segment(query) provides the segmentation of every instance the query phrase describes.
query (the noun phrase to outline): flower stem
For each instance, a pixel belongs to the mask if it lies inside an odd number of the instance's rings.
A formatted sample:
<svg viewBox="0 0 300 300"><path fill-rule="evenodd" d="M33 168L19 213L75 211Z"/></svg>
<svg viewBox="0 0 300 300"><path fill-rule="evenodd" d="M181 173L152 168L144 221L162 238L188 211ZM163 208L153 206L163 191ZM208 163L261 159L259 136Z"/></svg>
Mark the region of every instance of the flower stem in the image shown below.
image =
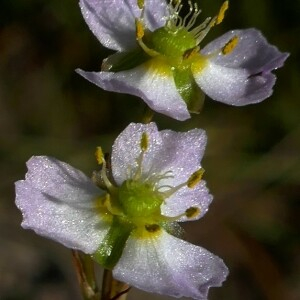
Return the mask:
<svg viewBox="0 0 300 300"><path fill-rule="evenodd" d="M94 264L90 256L75 250L72 250L73 262L76 270L77 276L80 286L82 295L84 300L99 300L100 295L97 287L94 269Z"/></svg>
<svg viewBox="0 0 300 300"><path fill-rule="evenodd" d="M103 275L102 291L101 296L101 300L126 300L130 288L128 285L113 278L112 273L112 271L105 269Z"/></svg>

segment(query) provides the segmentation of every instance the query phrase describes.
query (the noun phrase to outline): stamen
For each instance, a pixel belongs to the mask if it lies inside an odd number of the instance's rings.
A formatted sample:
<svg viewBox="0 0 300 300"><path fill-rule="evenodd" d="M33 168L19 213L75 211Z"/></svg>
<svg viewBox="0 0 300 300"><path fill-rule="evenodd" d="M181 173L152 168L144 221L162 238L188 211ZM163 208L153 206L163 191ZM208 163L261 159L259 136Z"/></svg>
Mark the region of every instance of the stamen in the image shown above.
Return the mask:
<svg viewBox="0 0 300 300"><path fill-rule="evenodd" d="M225 15L226 10L228 9L229 3L228 1L225 1L222 5L216 19L216 25L220 24L223 20Z"/></svg>
<svg viewBox="0 0 300 300"><path fill-rule="evenodd" d="M105 206L106 208L112 215L116 215L121 216L123 215L123 212L115 207L112 206L111 203L110 195L108 194L106 194L105 197L103 204L104 208Z"/></svg>
<svg viewBox="0 0 300 300"><path fill-rule="evenodd" d="M199 47L194 47L196 48L188 49L183 55L183 59L187 59L193 56L199 52Z"/></svg>
<svg viewBox="0 0 300 300"><path fill-rule="evenodd" d="M160 189L166 189L166 188L170 189L174 188L170 185L161 185L163 186L159 186L157 189L157 191L160 191Z"/></svg>
<svg viewBox="0 0 300 300"><path fill-rule="evenodd" d="M182 26L183 21L179 14L183 6L181 3L181 0L171 0L169 5L168 6L169 12L169 16L170 16L167 22L166 26L172 30L176 30L177 28Z"/></svg>
<svg viewBox="0 0 300 300"><path fill-rule="evenodd" d="M96 150L95 154L97 162L99 165L102 165L104 161L104 155L101 147L97 147Z"/></svg>
<svg viewBox="0 0 300 300"><path fill-rule="evenodd" d="M142 39L144 36L144 26L142 21L140 20L142 19L137 19L135 20L136 32L136 39L141 48L146 52L149 56L154 57L159 55L159 53L152 49L148 48L145 44Z"/></svg>
<svg viewBox="0 0 300 300"><path fill-rule="evenodd" d="M145 227L146 230L151 233L158 232L156 231L160 230L160 226L156 224L146 224Z"/></svg>
<svg viewBox="0 0 300 300"><path fill-rule="evenodd" d="M97 147L95 153L97 161L99 165L102 165L101 174L102 179L106 187L109 191L113 191L115 188L111 182L109 180L106 173L106 162L104 158L103 152L101 147Z"/></svg>
<svg viewBox="0 0 300 300"><path fill-rule="evenodd" d="M139 40L143 38L144 34L144 28L143 24L140 19L136 19L135 21L136 29L136 36L137 40Z"/></svg>
<svg viewBox="0 0 300 300"><path fill-rule="evenodd" d="M196 207L191 207L187 209L186 210L184 213L171 217L169 216L161 216L162 219L168 222L177 221L181 218L184 217L190 218L189 219L197 217L200 213L201 212L200 208Z"/></svg>
<svg viewBox="0 0 300 300"><path fill-rule="evenodd" d="M204 169L201 168L195 172L189 177L187 181L178 185L179 186L172 187L168 190L162 193L165 199L169 197L175 193L180 189L186 186L190 188L193 188L201 181L203 173L204 173Z"/></svg>
<svg viewBox="0 0 300 300"><path fill-rule="evenodd" d="M203 24L205 23L206 28L200 32L200 31L196 26L197 30L196 36L197 40L197 44L198 44L203 40L210 30L210 29L216 25L220 24L223 20L225 15L226 10L228 9L229 3L228 1L225 1L222 5L217 16L216 16L210 21L210 23L207 18ZM207 26L208 21L209 23L208 25ZM202 24L201 25L202 27Z"/></svg>
<svg viewBox="0 0 300 300"><path fill-rule="evenodd" d="M201 35L202 30L207 27L207 26L211 19L211 17L208 17L204 22L190 31L195 37L198 40ZM210 29L209 27L208 31Z"/></svg>
<svg viewBox="0 0 300 300"><path fill-rule="evenodd" d="M151 182L155 181L159 183L160 180L167 178L174 178L173 173L173 172L169 170L170 171L167 171L162 174L157 174L153 172L152 167L149 172L149 174L152 174L145 179L148 181L153 181Z"/></svg>
<svg viewBox="0 0 300 300"><path fill-rule="evenodd" d="M199 215L200 213L200 209L197 207L192 207L188 208L185 212L186 217L189 218L193 218Z"/></svg>
<svg viewBox="0 0 300 300"><path fill-rule="evenodd" d="M168 198L175 193L180 189L183 187L187 186L187 182L185 182L183 183L178 185L178 186L170 188L168 191L162 192L162 193L164 197L164 198Z"/></svg>
<svg viewBox="0 0 300 300"><path fill-rule="evenodd" d="M147 133L145 132L143 132L140 143L141 150L144 152L147 151L149 144L149 138Z"/></svg>
<svg viewBox="0 0 300 300"><path fill-rule="evenodd" d="M194 11L194 13L189 21L185 26L186 30L189 30L195 23L198 16L200 15L201 11L198 7L196 3L194 4L194 8L192 8L192 11Z"/></svg>
<svg viewBox="0 0 300 300"><path fill-rule="evenodd" d="M172 171L168 171L160 175L156 174L155 173L145 179L145 181L152 182L153 184L153 188L157 188L158 189L162 187L163 186L159 186L161 180L166 179L174 178L173 174L172 176ZM168 175L169 174L171 175Z"/></svg>
<svg viewBox="0 0 300 300"><path fill-rule="evenodd" d="M235 36L231 38L225 45L222 49L222 54L225 55L229 54L230 53L234 50L238 43L238 36Z"/></svg>
<svg viewBox="0 0 300 300"><path fill-rule="evenodd" d="M141 152L139 156L136 161L138 166L137 165L137 169L133 177L134 180L138 180L141 177L142 173L142 165L144 157L144 155L148 148L149 144L149 138L146 132L143 132L140 140L140 144Z"/></svg>
<svg viewBox="0 0 300 300"><path fill-rule="evenodd" d="M192 13L194 9L192 5L191 0L188 1L189 7L189 11L185 17L184 16L183 22L183 26L188 27L185 25L187 20L190 16Z"/></svg>
<svg viewBox="0 0 300 300"><path fill-rule="evenodd" d="M144 7L144 0L137 0L137 4L139 8L139 9L143 9Z"/></svg>
<svg viewBox="0 0 300 300"><path fill-rule="evenodd" d="M204 169L200 168L200 169L193 173L189 178L187 182L187 186L190 188L194 188L201 180L204 173Z"/></svg>

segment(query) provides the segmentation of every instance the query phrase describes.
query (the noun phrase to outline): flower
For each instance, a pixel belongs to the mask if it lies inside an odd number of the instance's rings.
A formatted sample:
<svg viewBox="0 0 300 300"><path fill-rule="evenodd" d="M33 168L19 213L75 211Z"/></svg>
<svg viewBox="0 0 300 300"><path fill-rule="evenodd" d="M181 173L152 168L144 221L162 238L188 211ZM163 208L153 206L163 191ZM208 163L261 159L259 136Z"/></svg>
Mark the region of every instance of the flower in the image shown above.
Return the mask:
<svg viewBox="0 0 300 300"><path fill-rule="evenodd" d="M206 136L204 130L196 129L184 133L180 133L169 130L158 131L154 122L146 125L131 123L118 137L113 145L111 159L111 173L108 169L101 148L97 149L97 160L102 166L101 171L94 176L98 186L81 172L65 163L49 157L41 156L33 157L27 162L28 172L25 180L16 181L16 203L23 214L22 226L61 243L70 248L78 249L92 256L103 267L111 269L115 278L146 291L178 297L183 296L206 300L209 287L220 286L227 276L228 271L222 260L203 248L189 243L181 239L183 231L178 223L198 219L205 214L212 200L205 183L201 178L203 173L200 163L206 144Z"/></svg>
<svg viewBox="0 0 300 300"><path fill-rule="evenodd" d="M198 17L200 13L197 4L193 4L189 1L190 11L184 18L180 16L182 5L180 0L171 0L169 5L165 0L138 1L134 0L80 0L80 5L83 16L90 29L103 45L118 52L105 59L100 72L87 72L77 69L78 73L91 82L106 90L131 94L142 98L151 109L176 119L183 120L190 118L190 112L199 112L204 100L204 93L214 100L232 105L239 106L260 102L271 95L276 78L272 71L282 66L289 53L282 53L274 46L270 45L259 31L255 29L235 30L228 32L210 43L205 48L200 48L200 44L211 28L222 22L225 12L228 7L228 1L224 2L217 16L213 18L207 18L202 24L195 26Z"/></svg>

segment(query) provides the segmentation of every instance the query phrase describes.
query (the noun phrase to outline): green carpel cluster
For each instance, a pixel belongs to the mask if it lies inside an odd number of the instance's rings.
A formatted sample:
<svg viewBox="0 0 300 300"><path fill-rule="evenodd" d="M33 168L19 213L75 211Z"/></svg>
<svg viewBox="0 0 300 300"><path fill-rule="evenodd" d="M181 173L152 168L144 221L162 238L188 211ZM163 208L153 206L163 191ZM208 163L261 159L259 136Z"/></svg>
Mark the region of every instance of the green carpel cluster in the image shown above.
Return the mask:
<svg viewBox="0 0 300 300"><path fill-rule="evenodd" d="M150 41L151 45L147 45L152 49L167 57L172 58L179 58L183 57L186 51L194 48L197 46L196 41L193 35L184 28L179 28L175 30L172 30L167 27L163 27L156 30L152 33L150 37Z"/></svg>

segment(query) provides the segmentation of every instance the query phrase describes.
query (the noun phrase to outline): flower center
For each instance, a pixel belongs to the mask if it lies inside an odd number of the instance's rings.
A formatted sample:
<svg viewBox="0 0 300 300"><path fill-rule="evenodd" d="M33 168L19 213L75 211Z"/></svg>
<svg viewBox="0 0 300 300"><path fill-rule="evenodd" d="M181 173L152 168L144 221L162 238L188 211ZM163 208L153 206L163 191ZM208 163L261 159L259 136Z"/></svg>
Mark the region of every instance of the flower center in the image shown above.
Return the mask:
<svg viewBox="0 0 300 300"><path fill-rule="evenodd" d="M170 57L170 58L175 57L182 57L186 51L195 47L196 47L196 42L193 35L184 28L180 28L176 30L172 30L167 27L163 27L154 31L151 35L151 48L156 51L163 55Z"/></svg>
<svg viewBox="0 0 300 300"><path fill-rule="evenodd" d="M164 185L162 181L173 177L171 171L160 174L152 173L146 174L143 168L144 157L149 147L149 135L145 132L141 134L140 145L141 151L136 160L137 166L128 174L129 179L125 180L120 186L115 186L109 179L107 174L106 163L103 153L100 147L97 148L96 155L97 161L102 167L100 174L100 180L97 182L97 173L95 178L96 182L100 186L105 188L108 192L105 197L97 199L95 205L102 219L107 221L110 225L108 232L96 251L93 255L94 259L105 268L113 268L121 256L127 240L131 236L141 239L153 238L155 235L160 234L162 228L175 235L180 233L173 223L182 217L193 218L200 214L200 209L197 207L189 207L182 214L172 217L165 216L161 214L161 206L166 199L170 197L180 189L184 187L193 188L200 182L203 172L201 168L192 174L187 181L175 186Z"/></svg>
<svg viewBox="0 0 300 300"><path fill-rule="evenodd" d="M155 190L153 184L146 182L136 181L129 179L124 182L118 190L118 199L123 211L128 217L133 218L146 218L154 214L160 215L160 207L164 200L161 193Z"/></svg>
<svg viewBox="0 0 300 300"><path fill-rule="evenodd" d="M180 17L180 12L183 6L180 0L171 0L168 6L169 14L165 26L157 29L153 32L144 32L143 18L136 20L136 32L137 40L142 49L149 55L153 57L159 55L164 55L171 58L178 57L187 58L186 52L192 53L192 49L196 48L207 34L212 27L221 23L228 7L228 1L225 1L221 7L218 15L213 18L208 18L201 24L195 27L194 26L201 11L196 3L193 4L192 1L188 1L189 11L185 17ZM142 9L142 17L145 8L141 5Z"/></svg>

